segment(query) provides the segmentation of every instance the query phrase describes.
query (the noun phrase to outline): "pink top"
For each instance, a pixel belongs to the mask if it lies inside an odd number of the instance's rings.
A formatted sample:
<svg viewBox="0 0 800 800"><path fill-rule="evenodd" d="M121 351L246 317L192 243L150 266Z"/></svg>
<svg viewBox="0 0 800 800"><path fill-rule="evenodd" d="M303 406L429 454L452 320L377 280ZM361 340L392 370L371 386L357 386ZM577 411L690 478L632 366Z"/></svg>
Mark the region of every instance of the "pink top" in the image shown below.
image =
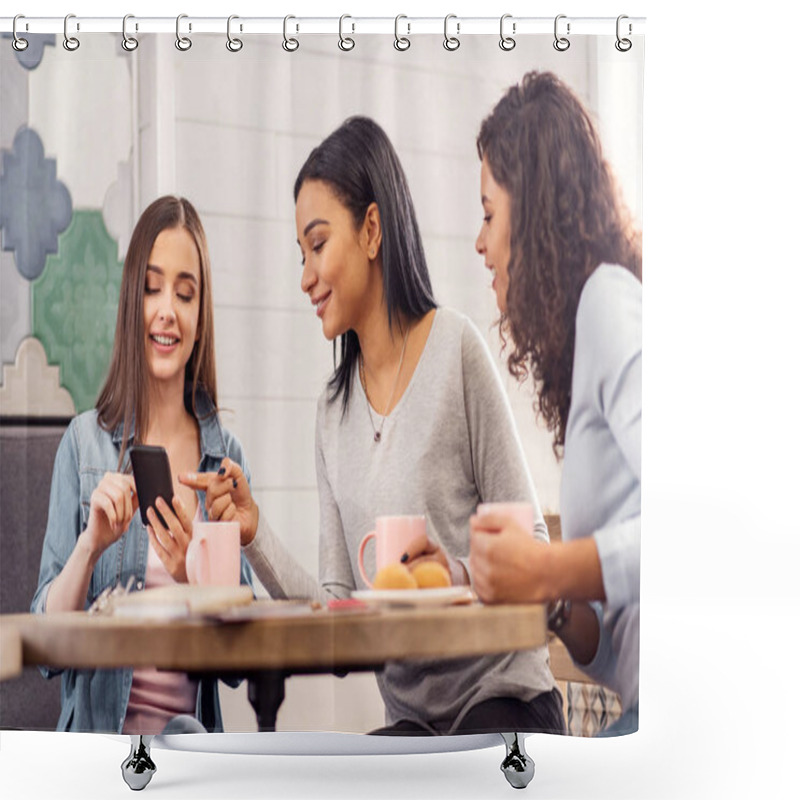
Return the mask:
<svg viewBox="0 0 800 800"><path fill-rule="evenodd" d="M122 732L126 734L160 734L167 722L173 717L179 714L195 715L198 683L194 680L190 680L186 673L165 671L150 668L134 670L131 690ZM149 588L171 585L176 583L152 547L148 547L148 556L145 575L145 586Z"/></svg>

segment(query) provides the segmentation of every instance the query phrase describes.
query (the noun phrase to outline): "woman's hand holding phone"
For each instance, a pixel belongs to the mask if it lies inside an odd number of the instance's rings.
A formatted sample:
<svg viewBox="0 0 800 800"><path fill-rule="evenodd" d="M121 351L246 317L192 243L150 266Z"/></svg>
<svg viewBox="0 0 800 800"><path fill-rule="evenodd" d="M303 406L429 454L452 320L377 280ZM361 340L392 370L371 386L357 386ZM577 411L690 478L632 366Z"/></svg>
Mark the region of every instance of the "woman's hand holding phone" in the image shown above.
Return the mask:
<svg viewBox="0 0 800 800"><path fill-rule="evenodd" d="M109 546L118 540L127 529L138 508L138 499L133 476L107 471L91 495L88 525L81 535L95 562Z"/></svg>
<svg viewBox="0 0 800 800"><path fill-rule="evenodd" d="M242 546L249 544L255 536L258 524L259 510L252 496L248 482L240 465L225 457L218 472L185 473L178 476L180 483L193 489L206 492L205 506L210 520L239 521Z"/></svg>
<svg viewBox="0 0 800 800"><path fill-rule="evenodd" d="M192 536L192 520L180 498L175 494L172 500L172 508L160 495L156 500L156 507L167 526L162 525L156 510L151 506L147 511L148 523L147 528L150 544L174 580L183 583L187 583L186 562L186 552Z"/></svg>
<svg viewBox="0 0 800 800"><path fill-rule="evenodd" d="M132 445L130 453L131 461L142 512L142 522L146 527L150 544L174 580L178 582L187 582L185 559L187 548L192 536L192 519L185 506L173 490L172 473L167 452L164 447L152 445Z"/></svg>

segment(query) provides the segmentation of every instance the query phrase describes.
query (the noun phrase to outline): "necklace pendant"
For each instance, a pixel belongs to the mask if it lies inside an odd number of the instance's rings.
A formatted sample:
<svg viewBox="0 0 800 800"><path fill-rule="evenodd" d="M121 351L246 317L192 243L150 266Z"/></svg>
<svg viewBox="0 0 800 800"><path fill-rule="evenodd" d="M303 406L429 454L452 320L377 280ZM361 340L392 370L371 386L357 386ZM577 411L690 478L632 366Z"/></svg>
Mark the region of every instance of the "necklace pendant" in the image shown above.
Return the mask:
<svg viewBox="0 0 800 800"><path fill-rule="evenodd" d="M374 434L374 440L376 443L380 442L381 438L381 432L377 430Z"/></svg>

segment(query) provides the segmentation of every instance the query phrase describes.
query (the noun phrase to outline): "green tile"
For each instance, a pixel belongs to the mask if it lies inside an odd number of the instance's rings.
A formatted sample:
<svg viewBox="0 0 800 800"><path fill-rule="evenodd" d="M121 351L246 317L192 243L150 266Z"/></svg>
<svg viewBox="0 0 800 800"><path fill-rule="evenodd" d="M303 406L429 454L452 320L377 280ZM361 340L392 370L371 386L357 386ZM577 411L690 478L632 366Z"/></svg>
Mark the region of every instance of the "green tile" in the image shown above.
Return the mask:
<svg viewBox="0 0 800 800"><path fill-rule="evenodd" d="M101 211L75 210L70 226L59 238L59 253L47 257L44 272L32 285L32 326L34 335L43 343L50 365L60 365L62 385L70 392L78 413L93 407L107 371L113 343L123 264L117 260L117 246L106 230Z"/></svg>

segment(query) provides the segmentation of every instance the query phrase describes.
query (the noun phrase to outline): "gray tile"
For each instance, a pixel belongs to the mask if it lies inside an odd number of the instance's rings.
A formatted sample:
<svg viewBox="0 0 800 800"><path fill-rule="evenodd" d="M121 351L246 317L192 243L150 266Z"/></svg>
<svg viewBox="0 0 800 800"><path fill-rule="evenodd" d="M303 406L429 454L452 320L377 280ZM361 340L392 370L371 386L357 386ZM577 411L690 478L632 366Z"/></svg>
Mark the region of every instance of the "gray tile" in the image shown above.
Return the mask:
<svg viewBox="0 0 800 800"><path fill-rule="evenodd" d="M0 251L0 341L2 357L2 363L14 363L17 349L22 339L31 333L30 290L30 283L20 275L16 267L13 254Z"/></svg>

